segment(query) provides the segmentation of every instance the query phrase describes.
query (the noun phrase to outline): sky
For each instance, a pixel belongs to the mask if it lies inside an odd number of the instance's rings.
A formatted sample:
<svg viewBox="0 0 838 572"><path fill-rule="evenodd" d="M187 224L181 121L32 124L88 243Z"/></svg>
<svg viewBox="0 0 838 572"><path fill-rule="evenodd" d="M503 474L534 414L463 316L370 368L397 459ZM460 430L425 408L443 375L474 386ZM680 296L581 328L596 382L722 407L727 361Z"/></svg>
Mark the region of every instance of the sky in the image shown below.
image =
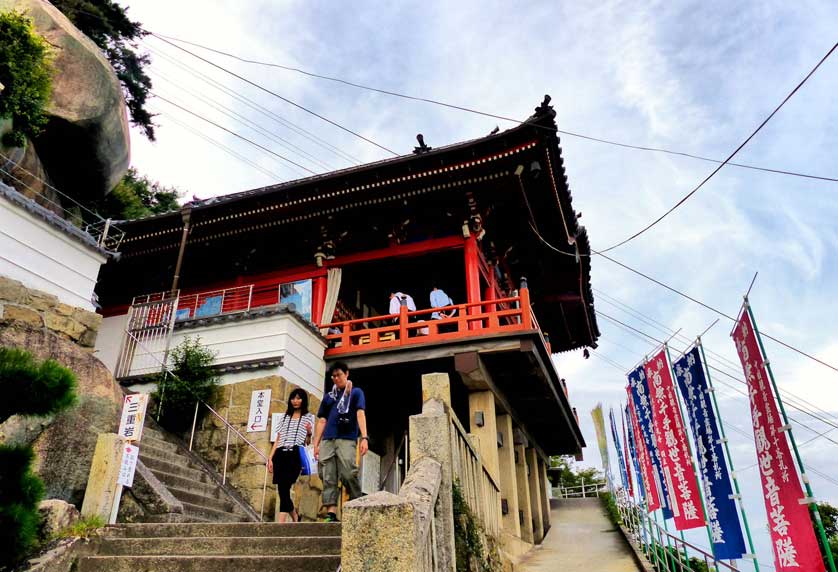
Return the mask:
<svg viewBox="0 0 838 572"><path fill-rule="evenodd" d="M243 56L524 120L547 92L551 95L561 130L637 145L658 147L723 159L743 141L835 43L838 4L830 1L686 2L468 2L331 3L317 2L120 0L132 17L157 34L173 36ZM735 314L755 273L759 273L750 297L760 329L824 360L838 365L838 299L834 295L838 270L838 184L727 166L680 208L647 233L608 254L728 314ZM266 185L315 173L388 157L388 153L250 85L233 78L152 36L139 45L150 54L155 92L300 164L294 166L156 98L149 106L158 114L157 142L151 144L136 129L132 133L132 164L142 173L200 199ZM677 329L688 343L715 321L717 315L601 258L593 258L592 279L602 338L589 360L577 352L554 357L579 413L587 444L583 466L601 466L589 411L599 402L616 408L625 400L625 375L655 344L603 317L608 315L661 340ZM561 144L574 201L596 250L619 242L659 216L715 168L711 163L562 136ZM420 131L432 147L486 135L493 127L510 128L512 123L365 91L275 68L247 64L192 47L183 46L400 154L410 152ZM838 55L834 55L735 158L736 162L838 178ZM794 433L801 444L832 427L791 408L792 403L838 422L838 373L767 340L765 347L792 416ZM714 380L763 569L772 563L758 476L748 406L740 382L717 373ZM712 364L735 378L743 378L729 333L733 324L723 317L703 338ZM838 430L800 446L806 465L828 476L838 476ZM838 482L810 472L816 498L838 504ZM225 107L244 117L242 125L221 112ZM677 354L686 345L677 337L671 344ZM706 547L706 535L689 536Z"/></svg>

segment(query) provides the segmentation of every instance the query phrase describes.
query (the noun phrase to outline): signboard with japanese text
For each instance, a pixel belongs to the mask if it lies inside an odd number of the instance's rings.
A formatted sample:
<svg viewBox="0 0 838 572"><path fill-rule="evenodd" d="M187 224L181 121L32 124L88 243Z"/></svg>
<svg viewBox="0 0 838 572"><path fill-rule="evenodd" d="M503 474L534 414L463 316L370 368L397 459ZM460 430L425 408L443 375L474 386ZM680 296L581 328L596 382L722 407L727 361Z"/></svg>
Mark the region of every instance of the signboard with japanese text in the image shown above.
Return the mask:
<svg viewBox="0 0 838 572"><path fill-rule="evenodd" d="M652 426L661 457L663 474L669 494L670 505L677 530L686 530L705 526L698 486L689 447L685 424L682 418L666 353L665 347L645 363L645 370L650 392L650 400L652 408Z"/></svg>
<svg viewBox="0 0 838 572"><path fill-rule="evenodd" d="M673 363L673 367L681 394L685 403L696 448L696 454L704 495L704 505L713 543L713 553L717 558L729 560L740 558L747 552L739 520L721 435L719 430L699 349L695 347Z"/></svg>
<svg viewBox="0 0 838 572"><path fill-rule="evenodd" d="M658 496L659 506L654 508L661 508L665 519L672 518L673 514L670 505L670 496L662 468L662 463L659 450L656 443L652 425L652 409L644 366L640 366L628 375L630 397L633 401L634 409L645 449L648 455L648 459L652 469L651 474ZM653 506L650 501L649 506Z"/></svg>
<svg viewBox="0 0 838 572"><path fill-rule="evenodd" d="M117 481L117 484L127 487L132 487L136 467L138 459L139 451L138 446L126 442L123 446L123 454Z"/></svg>
<svg viewBox="0 0 838 572"><path fill-rule="evenodd" d="M645 498L647 503L646 507L649 513L661 507L660 495L655 476L655 471L645 444L635 408L631 399L631 389L627 388L629 395L628 411L630 416L631 428L634 434L633 441L635 445L637 473L639 477L641 494L641 498Z"/></svg>
<svg viewBox="0 0 838 572"><path fill-rule="evenodd" d="M253 390L252 395L247 424L247 432L261 432L267 430L270 417L269 413L271 396L271 389Z"/></svg>
<svg viewBox="0 0 838 572"><path fill-rule="evenodd" d="M748 386L757 457L776 570L780 572L797 571L823 572L825 568L810 518L808 505L800 503L805 498L796 469L770 380L767 373L754 327L749 314L745 309L732 333Z"/></svg>
<svg viewBox="0 0 838 572"><path fill-rule="evenodd" d="M148 394L131 394L125 396L123 406L118 435L126 441L137 442L141 440L144 425L144 421L148 399Z"/></svg>

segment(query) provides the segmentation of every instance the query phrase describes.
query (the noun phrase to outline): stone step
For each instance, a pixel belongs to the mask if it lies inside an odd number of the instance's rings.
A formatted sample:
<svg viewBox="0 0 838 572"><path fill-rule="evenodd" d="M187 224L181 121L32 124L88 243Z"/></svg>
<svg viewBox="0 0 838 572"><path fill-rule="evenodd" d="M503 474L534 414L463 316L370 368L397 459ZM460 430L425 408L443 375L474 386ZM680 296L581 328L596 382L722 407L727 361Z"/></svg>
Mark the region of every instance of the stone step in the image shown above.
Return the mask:
<svg viewBox="0 0 838 572"><path fill-rule="evenodd" d="M141 447L139 457L146 466L154 472L158 471L179 476L194 481L208 484L211 483L209 476L203 471L186 466L183 464L174 464L145 454Z"/></svg>
<svg viewBox="0 0 838 572"><path fill-rule="evenodd" d="M107 538L102 540L98 554L102 556L134 555L141 556L162 555L185 556L193 555L198 556L226 555L235 556L272 556L316 554L321 555L340 555L341 537L303 536L285 538L265 537L216 537L190 538L186 543L182 537L160 538Z"/></svg>
<svg viewBox="0 0 838 572"><path fill-rule="evenodd" d="M181 501L184 509L183 514L186 521L189 522L191 516L196 516L209 521L216 522L242 522L248 519L243 513L235 513L212 508L183 501Z"/></svg>
<svg viewBox="0 0 838 572"><path fill-rule="evenodd" d="M143 448L143 446L150 445L158 449L166 450L172 452L176 452L180 449L177 444L162 440L144 433L142 440L139 444L140 448Z"/></svg>
<svg viewBox="0 0 838 572"><path fill-rule="evenodd" d="M340 556L93 556L79 559L78 572L225 572L236 571L259 572L335 572L340 564Z"/></svg>
<svg viewBox="0 0 838 572"><path fill-rule="evenodd" d="M171 451L166 449L162 449L149 444L144 445L140 445L140 457L149 457L164 461L169 463L199 470L203 470L203 468L196 465L194 461L188 456L183 454L179 451Z"/></svg>
<svg viewBox="0 0 838 572"><path fill-rule="evenodd" d="M166 486L169 490L178 500L200 506L203 506L226 512L241 512L234 503L228 500L215 497L208 496L190 491L170 486Z"/></svg>
<svg viewBox="0 0 838 572"><path fill-rule="evenodd" d="M298 536L324 536L341 537L341 523L241 523L195 523L125 524L108 527L106 535L130 538L169 537L191 538L212 537L273 537L282 538Z"/></svg>
<svg viewBox="0 0 838 572"><path fill-rule="evenodd" d="M154 438L159 440L168 442L168 435L162 431L151 427L146 425L143 430L143 437L150 436Z"/></svg>
<svg viewBox="0 0 838 572"><path fill-rule="evenodd" d="M208 479L208 482L198 482L193 479L150 468L155 476L169 489L175 488L195 494L218 499L226 498L226 494L223 494L220 486Z"/></svg>

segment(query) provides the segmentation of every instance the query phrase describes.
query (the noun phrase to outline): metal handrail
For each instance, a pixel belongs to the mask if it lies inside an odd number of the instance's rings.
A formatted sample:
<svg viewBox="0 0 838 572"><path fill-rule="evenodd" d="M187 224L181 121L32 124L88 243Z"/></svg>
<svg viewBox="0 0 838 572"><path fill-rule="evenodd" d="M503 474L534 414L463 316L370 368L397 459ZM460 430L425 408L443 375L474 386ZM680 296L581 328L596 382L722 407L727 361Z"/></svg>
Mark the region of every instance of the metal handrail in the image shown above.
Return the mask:
<svg viewBox="0 0 838 572"><path fill-rule="evenodd" d="M199 404L203 405L216 417L224 424L228 431L228 436L227 443L225 447L225 473L222 484L226 484L226 467L227 451L229 448L229 431L233 432L240 438L263 459L265 466L265 472L260 512L260 521L263 520L268 470L267 465L268 459L266 455L243 435L233 426L208 404L199 398L196 398L196 405L195 414L193 420L192 434L190 440L189 450L192 451ZM182 382L166 363L158 359L151 353L149 353L161 366L166 374L170 375L176 380ZM131 332L126 331L127 335L135 340L136 344L147 351L148 350Z"/></svg>

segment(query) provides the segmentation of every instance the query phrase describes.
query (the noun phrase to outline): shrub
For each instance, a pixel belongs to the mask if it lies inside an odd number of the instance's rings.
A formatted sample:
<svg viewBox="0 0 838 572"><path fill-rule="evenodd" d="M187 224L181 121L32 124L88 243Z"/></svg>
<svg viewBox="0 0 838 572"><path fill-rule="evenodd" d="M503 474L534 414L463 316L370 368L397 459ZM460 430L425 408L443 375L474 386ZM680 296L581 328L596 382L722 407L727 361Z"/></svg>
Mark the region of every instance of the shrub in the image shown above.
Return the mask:
<svg viewBox="0 0 838 572"><path fill-rule="evenodd" d="M35 32L31 20L22 13L15 11L0 13L0 82L5 86L0 99L0 117L10 117L12 121L12 131L3 136L2 144L6 146L22 146L26 136L34 136L38 135L48 119L45 111L50 97L52 81L51 53L49 44Z"/></svg>
<svg viewBox="0 0 838 572"><path fill-rule="evenodd" d="M0 347L0 395L4 395L0 402L0 424L13 414L36 415L48 415L65 409L75 404L75 392L76 378L72 371L62 366L54 360L47 360L39 363L27 352L15 348Z"/></svg>
<svg viewBox="0 0 838 572"><path fill-rule="evenodd" d="M453 485L453 502L455 545L456 568L457 572L500 572L503 567L496 541L486 534L465 500L459 482L455 481Z"/></svg>
<svg viewBox="0 0 838 572"><path fill-rule="evenodd" d="M184 432L191 428L195 408L196 400L209 401L213 398L219 381L212 366L215 357L215 353L201 345L199 337L188 337L171 352L172 374L163 374L158 382L158 388L152 395L158 405L158 420L163 427L174 432ZM199 420L206 411L201 407L199 411Z"/></svg>
<svg viewBox="0 0 838 572"><path fill-rule="evenodd" d="M88 538L99 529L105 526L104 520L98 515L88 517L84 517L70 526L57 532L54 538Z"/></svg>
<svg viewBox="0 0 838 572"><path fill-rule="evenodd" d="M617 526L623 523L614 496L609 492L601 496L600 495L600 500L607 515L611 523Z"/></svg>

